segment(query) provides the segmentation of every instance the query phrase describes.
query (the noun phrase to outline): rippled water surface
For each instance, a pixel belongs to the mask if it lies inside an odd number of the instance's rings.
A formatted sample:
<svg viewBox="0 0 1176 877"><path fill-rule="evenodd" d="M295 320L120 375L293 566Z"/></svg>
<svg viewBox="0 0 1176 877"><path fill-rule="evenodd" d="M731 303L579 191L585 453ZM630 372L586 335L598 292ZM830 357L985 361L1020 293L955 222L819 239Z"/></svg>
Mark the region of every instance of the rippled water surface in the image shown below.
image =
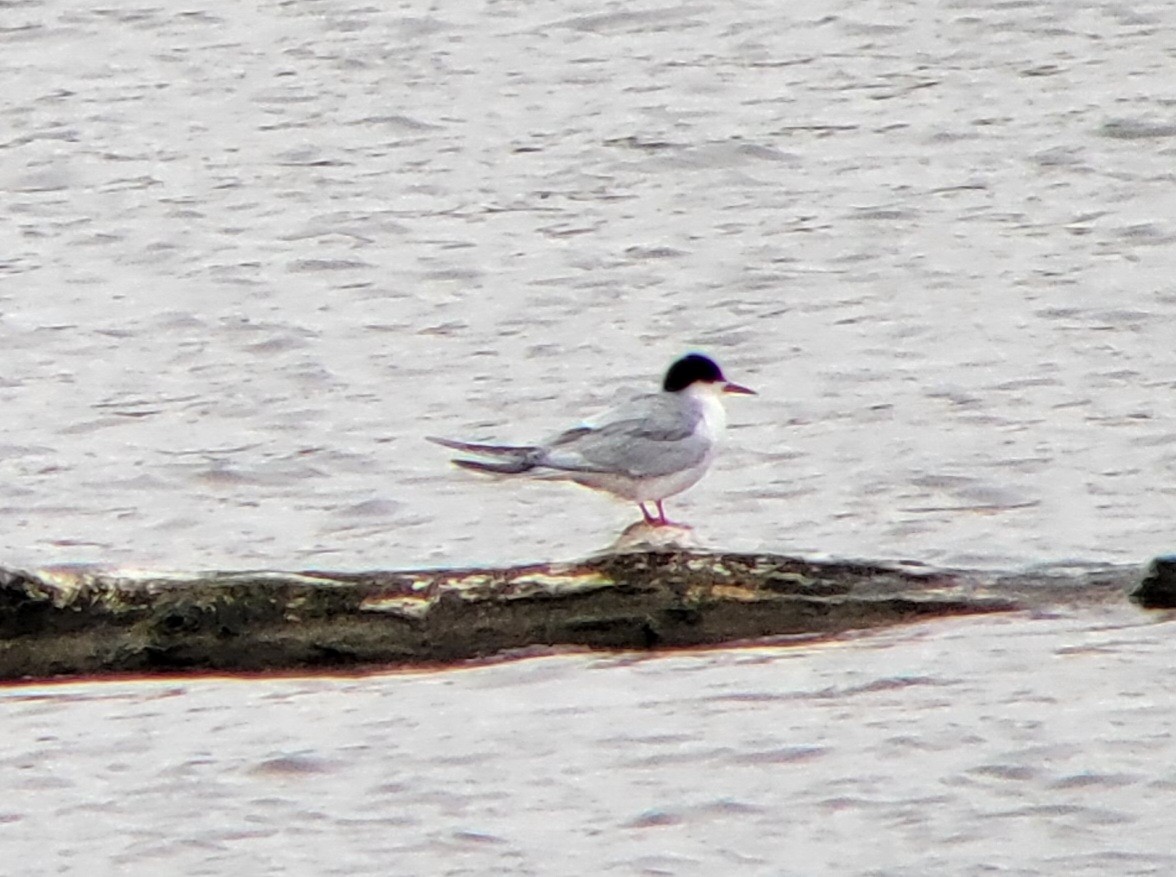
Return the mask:
<svg viewBox="0 0 1176 877"><path fill-rule="evenodd" d="M356 567L515 561L580 555L608 544L636 510L568 485L497 486L451 470L426 433L526 440L572 423L623 388L647 388L682 350L701 347L763 395L734 403L728 452L710 477L673 506L708 545L1002 566L1073 558L1134 561L1168 548L1174 500L1172 323L1176 315L1173 160L1176 119L1168 39L1176 14L1169 3L780 3L356 5L326 0L192 9L117 3L101 8L28 0L1 8L0 299L4 562L88 562L177 567Z"/></svg>
<svg viewBox="0 0 1176 877"><path fill-rule="evenodd" d="M1090 617L958 619L791 649L763 648L665 656L559 656L467 670L360 678L253 681L177 680L27 687L3 692L5 800L0 807L0 846L25 877L58 874L224 874L813 875L1160 875L1176 870L1169 829L1176 782L1170 623L1150 624L1131 612Z"/></svg>
<svg viewBox="0 0 1176 877"><path fill-rule="evenodd" d="M1061 561L1134 562L1172 548L1176 284L1176 102L1170 49L1176 10L1169 2L813 2L353 4L331 0L185 6L0 2L0 566L92 563L154 568L353 568L512 562L580 556L610 543L636 510L568 485L492 485L451 469L425 434L524 441L568 425L625 389L648 388L683 350L704 349L762 395L732 403L729 446L711 476L670 506L709 546L1008 568ZM445 673L351 679L117 682L5 690L0 851L26 875L71 874L1172 874L1171 628L1126 607L1071 616L954 621L801 647L634 658L565 656Z"/></svg>

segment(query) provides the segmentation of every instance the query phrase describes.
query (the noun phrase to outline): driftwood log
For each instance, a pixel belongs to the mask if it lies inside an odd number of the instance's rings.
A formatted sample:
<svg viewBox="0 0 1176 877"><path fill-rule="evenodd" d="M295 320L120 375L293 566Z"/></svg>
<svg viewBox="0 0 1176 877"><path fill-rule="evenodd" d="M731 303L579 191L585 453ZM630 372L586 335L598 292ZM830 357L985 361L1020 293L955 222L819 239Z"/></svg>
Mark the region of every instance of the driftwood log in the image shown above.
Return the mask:
<svg viewBox="0 0 1176 877"><path fill-rule="evenodd" d="M580 562L488 569L342 573L220 572L188 576L136 576L68 570L34 572L0 571L0 679L40 678L57 675L193 670L247 671L442 663L535 647L574 646L608 649L644 649L710 645L767 637L808 636L905 622L935 616L1011 611L1066 603L1120 601L1139 576L1134 569L1112 568L996 575L844 562L821 563L780 556L662 550L604 555Z"/></svg>
<svg viewBox="0 0 1176 877"><path fill-rule="evenodd" d="M1153 560L1138 587L1131 593L1131 597L1143 607L1151 609L1169 609L1176 608L1176 555L1160 556Z"/></svg>

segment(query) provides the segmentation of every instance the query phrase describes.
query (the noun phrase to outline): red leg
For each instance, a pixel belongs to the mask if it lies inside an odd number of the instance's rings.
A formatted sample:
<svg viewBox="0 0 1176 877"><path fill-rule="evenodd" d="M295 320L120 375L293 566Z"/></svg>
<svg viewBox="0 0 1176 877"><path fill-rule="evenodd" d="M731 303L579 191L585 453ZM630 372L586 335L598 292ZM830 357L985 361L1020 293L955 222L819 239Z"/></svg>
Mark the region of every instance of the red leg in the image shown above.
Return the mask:
<svg viewBox="0 0 1176 877"><path fill-rule="evenodd" d="M657 520L657 524L662 526L667 525L670 523L667 519L663 504L663 500L656 500L656 505L658 510L659 516Z"/></svg>
<svg viewBox="0 0 1176 877"><path fill-rule="evenodd" d="M639 504L644 520L647 524L657 524L657 519L649 513L643 501Z"/></svg>

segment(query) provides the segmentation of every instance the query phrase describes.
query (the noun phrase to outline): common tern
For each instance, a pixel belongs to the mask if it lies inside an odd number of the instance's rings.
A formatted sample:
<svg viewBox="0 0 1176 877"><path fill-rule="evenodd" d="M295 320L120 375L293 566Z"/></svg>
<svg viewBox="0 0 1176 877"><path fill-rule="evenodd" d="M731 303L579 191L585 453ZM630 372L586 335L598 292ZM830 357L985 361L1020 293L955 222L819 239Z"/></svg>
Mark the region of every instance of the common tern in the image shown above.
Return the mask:
<svg viewBox="0 0 1176 877"><path fill-rule="evenodd" d="M568 430L543 443L531 445L482 444L429 436L431 442L485 459L454 458L453 463L468 470L499 475L525 474L545 479L566 480L637 502L647 525L668 526L663 500L686 490L700 480L714 460L718 442L726 427L726 414L720 397L724 394L754 394L753 390L728 381L715 361L694 352L674 362L665 375L661 392L642 394L609 411ZM656 516L647 509L647 502L656 505Z"/></svg>

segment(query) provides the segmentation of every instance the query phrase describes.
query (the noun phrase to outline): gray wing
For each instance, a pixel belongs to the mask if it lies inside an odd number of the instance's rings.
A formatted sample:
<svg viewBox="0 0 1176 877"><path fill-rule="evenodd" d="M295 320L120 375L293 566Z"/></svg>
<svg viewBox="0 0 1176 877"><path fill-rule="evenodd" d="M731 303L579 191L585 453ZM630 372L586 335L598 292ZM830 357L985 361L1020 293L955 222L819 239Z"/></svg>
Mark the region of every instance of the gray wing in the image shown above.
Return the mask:
<svg viewBox="0 0 1176 877"><path fill-rule="evenodd" d="M710 440L694 432L702 415L684 407L676 397L658 394L639 397L613 412L596 425L586 425L563 432L545 445L538 465L569 471L617 473L635 477L666 475L700 464L712 447Z"/></svg>

